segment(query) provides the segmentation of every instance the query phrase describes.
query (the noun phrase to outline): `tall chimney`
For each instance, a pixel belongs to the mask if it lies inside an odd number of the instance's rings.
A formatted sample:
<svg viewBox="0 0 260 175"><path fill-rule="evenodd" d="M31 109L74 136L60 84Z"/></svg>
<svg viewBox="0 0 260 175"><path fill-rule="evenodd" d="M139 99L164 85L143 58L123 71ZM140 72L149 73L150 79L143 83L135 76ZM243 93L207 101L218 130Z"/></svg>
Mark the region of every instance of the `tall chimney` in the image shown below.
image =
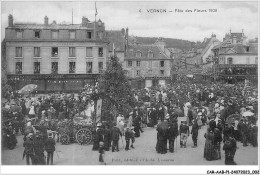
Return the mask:
<svg viewBox="0 0 260 175"><path fill-rule="evenodd" d="M84 15L82 18L82 26L86 27L89 21L88 18L87 19Z"/></svg>
<svg viewBox="0 0 260 175"><path fill-rule="evenodd" d="M11 28L13 25L13 16L10 14L8 17L8 23Z"/></svg>
<svg viewBox="0 0 260 175"><path fill-rule="evenodd" d="M127 48L129 45L129 33L128 35L129 30L127 26L126 31L126 36L125 34L126 43Z"/></svg>
<svg viewBox="0 0 260 175"><path fill-rule="evenodd" d="M48 18L49 17L45 16L44 21L44 25L47 26L48 24Z"/></svg>

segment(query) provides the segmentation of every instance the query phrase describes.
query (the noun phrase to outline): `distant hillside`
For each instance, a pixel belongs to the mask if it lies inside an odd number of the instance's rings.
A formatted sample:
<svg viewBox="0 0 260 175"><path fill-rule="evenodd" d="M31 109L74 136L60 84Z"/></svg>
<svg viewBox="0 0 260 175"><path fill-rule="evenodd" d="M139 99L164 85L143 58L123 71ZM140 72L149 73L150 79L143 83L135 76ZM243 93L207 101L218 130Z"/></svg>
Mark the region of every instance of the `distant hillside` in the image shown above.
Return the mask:
<svg viewBox="0 0 260 175"><path fill-rule="evenodd" d="M184 50L189 50L191 48L192 42L186 40L176 39L168 38L164 38L167 47L176 48L178 48ZM154 44L158 38L154 37L139 37L137 36L136 38L138 43L147 44Z"/></svg>

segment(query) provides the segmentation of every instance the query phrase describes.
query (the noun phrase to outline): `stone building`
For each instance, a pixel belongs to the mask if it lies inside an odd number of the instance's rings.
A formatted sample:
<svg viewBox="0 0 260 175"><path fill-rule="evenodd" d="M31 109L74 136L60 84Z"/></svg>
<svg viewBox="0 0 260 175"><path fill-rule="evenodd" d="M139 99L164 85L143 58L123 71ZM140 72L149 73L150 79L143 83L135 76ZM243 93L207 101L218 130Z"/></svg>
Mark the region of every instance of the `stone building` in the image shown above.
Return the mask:
<svg viewBox="0 0 260 175"><path fill-rule="evenodd" d="M9 83L17 90L28 84L38 84L38 91L46 92L55 91L69 92L70 91L80 90L85 84L94 83L98 76L106 67L108 52L107 50L108 42L106 35L104 23L100 20L93 22L89 21L87 17L82 17L82 24L58 24L54 21L50 24L47 16L44 17L42 24L30 23L14 23L13 15L9 15L8 20L8 27L5 28L5 35L7 70L6 70Z"/></svg>
<svg viewBox="0 0 260 175"><path fill-rule="evenodd" d="M126 52L123 66L126 71L127 75L133 84L138 88L155 86L158 85L164 85L170 82L171 76L171 70L172 60L167 53L167 50L165 42L162 38L159 38L154 44L150 45L140 44L136 42L129 44Z"/></svg>
<svg viewBox="0 0 260 175"><path fill-rule="evenodd" d="M212 48L214 55L215 64L213 65L214 73L214 78L218 80L227 82L232 83L238 82L246 80L246 79L256 83L258 75L257 73L258 63L258 44L256 43L247 42L246 37L243 32L241 33L233 33L230 31L225 37L223 42L216 46Z"/></svg>

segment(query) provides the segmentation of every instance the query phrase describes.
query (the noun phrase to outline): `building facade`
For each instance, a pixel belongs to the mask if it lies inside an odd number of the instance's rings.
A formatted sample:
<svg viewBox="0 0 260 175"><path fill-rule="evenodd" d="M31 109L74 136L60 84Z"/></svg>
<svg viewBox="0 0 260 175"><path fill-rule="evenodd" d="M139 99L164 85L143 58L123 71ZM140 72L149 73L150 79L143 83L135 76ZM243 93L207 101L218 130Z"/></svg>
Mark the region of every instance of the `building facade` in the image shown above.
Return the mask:
<svg viewBox="0 0 260 175"><path fill-rule="evenodd" d="M135 43L129 44L126 52L123 66L126 71L127 76L131 79L132 84L139 88L155 86L160 85L166 85L171 79L171 69L172 59L167 55L164 40L160 37L154 44L150 45L141 44Z"/></svg>
<svg viewBox="0 0 260 175"><path fill-rule="evenodd" d="M245 80L251 80L251 82L257 82L258 72L258 48L257 50L258 45L254 43L250 43L246 41L246 38L243 32L241 33L233 33L230 31L225 37L223 42L216 46L212 48L214 55L215 64L213 65L214 75L214 79L222 81L231 83L242 82Z"/></svg>
<svg viewBox="0 0 260 175"><path fill-rule="evenodd" d="M99 75L106 67L108 52L107 50L108 42L106 35L104 23L100 20L91 23L87 18L83 17L81 24L57 24L54 20L50 25L48 17L44 17L43 24L29 23L14 23L12 14L8 17L9 24L5 31L7 77L10 84L17 90L28 84L38 84L38 91L73 91L81 90L84 85L90 83L94 83Z"/></svg>

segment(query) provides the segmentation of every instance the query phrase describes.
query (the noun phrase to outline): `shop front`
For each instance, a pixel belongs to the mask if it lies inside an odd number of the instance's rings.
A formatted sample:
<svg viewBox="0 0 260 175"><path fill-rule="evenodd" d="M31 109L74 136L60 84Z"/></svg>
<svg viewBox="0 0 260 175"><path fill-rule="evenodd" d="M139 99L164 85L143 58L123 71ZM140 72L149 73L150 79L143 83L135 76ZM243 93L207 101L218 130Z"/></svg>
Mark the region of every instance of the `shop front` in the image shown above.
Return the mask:
<svg viewBox="0 0 260 175"><path fill-rule="evenodd" d="M63 74L55 75L43 74L37 75L32 74L28 75L7 75L8 82L11 87L16 91L28 84L36 84L37 86L37 92L39 93L60 92L79 92L84 86L88 84L90 85L94 85L97 80L99 76L99 74L74 74L76 75L68 74Z"/></svg>

